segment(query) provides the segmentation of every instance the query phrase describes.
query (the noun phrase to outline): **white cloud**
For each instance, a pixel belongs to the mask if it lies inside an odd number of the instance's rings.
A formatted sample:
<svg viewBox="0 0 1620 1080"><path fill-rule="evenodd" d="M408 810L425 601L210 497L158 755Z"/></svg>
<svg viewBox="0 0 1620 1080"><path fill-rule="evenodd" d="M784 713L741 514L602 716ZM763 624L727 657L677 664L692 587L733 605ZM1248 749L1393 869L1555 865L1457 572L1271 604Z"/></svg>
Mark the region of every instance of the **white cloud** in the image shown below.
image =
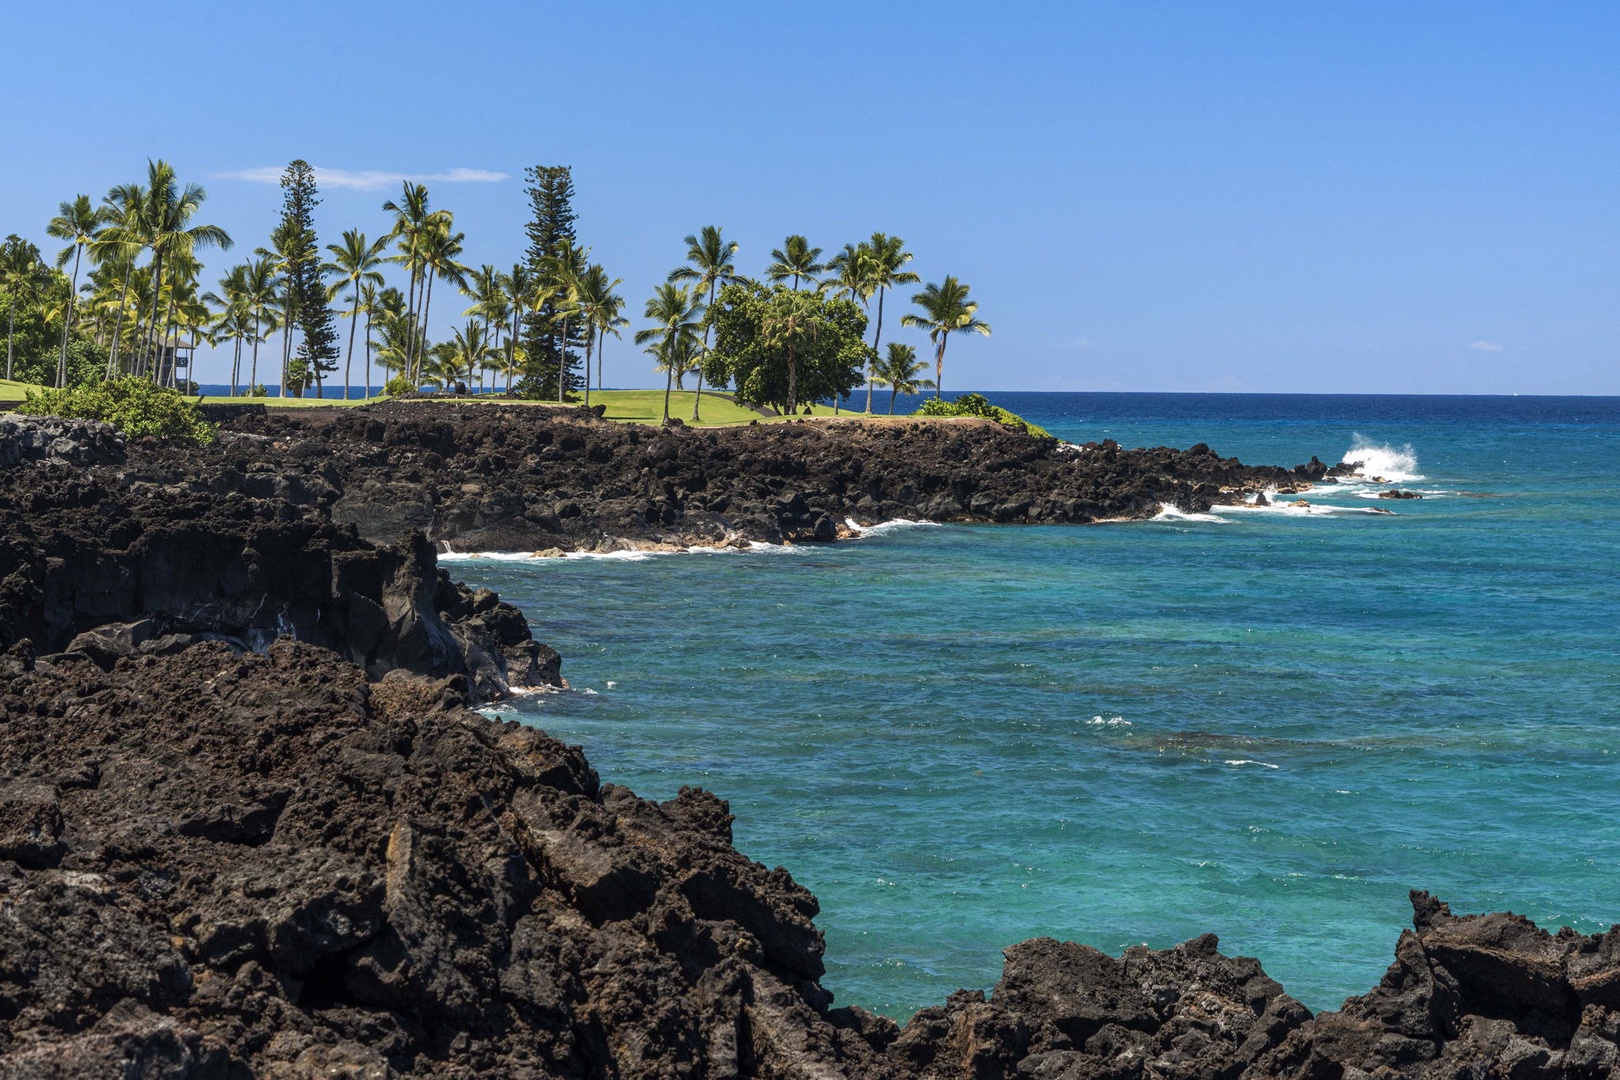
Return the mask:
<svg viewBox="0 0 1620 1080"><path fill-rule="evenodd" d="M1489 352L1499 352L1503 350L1503 346L1499 343L1483 340L1479 340L1471 343L1468 348L1478 351Z"/></svg>
<svg viewBox="0 0 1620 1080"><path fill-rule="evenodd" d="M333 169L316 166L313 170L317 184L323 187L359 190L377 190L404 182L479 183L497 182L509 179L509 174L488 170L459 167L436 173L405 173L374 170L353 170ZM284 170L279 167L261 167L214 174L216 179L230 179L261 183L279 183Z"/></svg>

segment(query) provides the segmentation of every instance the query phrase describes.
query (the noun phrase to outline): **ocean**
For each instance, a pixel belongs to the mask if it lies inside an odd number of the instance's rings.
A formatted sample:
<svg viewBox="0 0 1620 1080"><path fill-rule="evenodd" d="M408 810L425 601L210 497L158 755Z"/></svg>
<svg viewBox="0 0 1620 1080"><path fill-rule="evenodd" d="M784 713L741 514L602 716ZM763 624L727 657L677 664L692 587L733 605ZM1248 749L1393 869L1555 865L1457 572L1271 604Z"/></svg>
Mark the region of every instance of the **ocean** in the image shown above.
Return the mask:
<svg viewBox="0 0 1620 1080"><path fill-rule="evenodd" d="M1116 952L1136 942L1163 948L1212 930L1226 952L1254 956L1312 1010L1328 1009L1377 983L1410 916L1408 889L1427 888L1463 912L1511 909L1547 926L1598 932L1620 916L1620 398L1414 397L990 393L990 398L1074 443L1112 438L1128 446L1201 443L1258 464L1360 458L1370 479L1311 491L1307 503L1095 526L885 526L850 544L732 553L520 561L451 557L455 577L499 590L563 656L571 692L533 696L495 708L583 746L603 778L660 800L693 783L731 800L737 847L763 864L785 866L820 899L830 989L838 999L902 1019L958 988L994 985L1005 945L1044 934ZM1389 485L1422 494L1422 500L1378 500Z"/></svg>

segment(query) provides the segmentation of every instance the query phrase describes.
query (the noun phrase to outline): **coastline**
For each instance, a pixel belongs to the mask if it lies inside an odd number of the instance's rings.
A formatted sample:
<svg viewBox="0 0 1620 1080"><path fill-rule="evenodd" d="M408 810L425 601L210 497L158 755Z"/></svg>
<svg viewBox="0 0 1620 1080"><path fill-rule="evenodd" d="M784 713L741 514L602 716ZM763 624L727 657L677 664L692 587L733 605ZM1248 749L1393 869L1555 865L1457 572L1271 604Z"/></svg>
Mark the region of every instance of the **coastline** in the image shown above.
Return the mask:
<svg viewBox="0 0 1620 1080"><path fill-rule="evenodd" d="M1220 957L1213 937L1118 959L1042 939L1012 947L995 993L963 992L900 1027L857 1009L834 1009L821 988L814 899L787 877L736 855L724 802L698 791L659 806L597 781L582 756L529 729L482 720L463 708L500 688L478 682L454 608L526 622L491 594L439 594L438 558L423 539L402 546L395 562L353 521L332 525L353 478L294 440L281 447L295 467L217 477L156 446L119 447L102 431L68 425L7 478L8 535L39 546L34 555L13 544L6 582L70 601L42 605L43 633L68 648L43 655L11 641L0 671L9 679L5 798L25 826L6 837L7 895L27 916L5 955L35 957L45 983L3 982L13 1009L0 1060L20 1075L50 1059L90 1072L130 1049L201 1075L240 1060L257 1069L373 1068L448 1075L467 1069L661 1076L683 1061L722 1074L893 1076L1082 1075L1148 1064L1174 1075L1298 1075L1504 1060L1577 1070L1604 1066L1620 953L1613 936L1553 938L1508 915L1458 920L1426 894L1414 894L1415 934L1403 936L1384 986L1315 1019L1250 961ZM188 604L180 626L90 651L79 594L99 559L133 551L125 573L205 577L194 546L205 537L235 545L213 572L222 581L241 569L295 628L354 626L361 599L421 630L429 652L413 658L397 644L355 668L353 635L321 648L284 642L261 654L215 611ZM313 558L333 591L310 593L311 568L278 577L257 560L280 537L279 559ZM113 959L97 964L84 919L119 926ZM457 919L493 910L496 931L457 931ZM245 882L252 876L285 883L263 895L246 883L211 892L208 880ZM202 529L177 527L212 502ZM228 749L247 735L260 748L245 756ZM85 562L68 560L69 544L89 544ZM74 771L96 745L94 775ZM97 532L62 523L118 521ZM1133 497L1152 485L1126 476ZM130 591L147 606L160 590ZM165 947L159 927L183 931Z"/></svg>

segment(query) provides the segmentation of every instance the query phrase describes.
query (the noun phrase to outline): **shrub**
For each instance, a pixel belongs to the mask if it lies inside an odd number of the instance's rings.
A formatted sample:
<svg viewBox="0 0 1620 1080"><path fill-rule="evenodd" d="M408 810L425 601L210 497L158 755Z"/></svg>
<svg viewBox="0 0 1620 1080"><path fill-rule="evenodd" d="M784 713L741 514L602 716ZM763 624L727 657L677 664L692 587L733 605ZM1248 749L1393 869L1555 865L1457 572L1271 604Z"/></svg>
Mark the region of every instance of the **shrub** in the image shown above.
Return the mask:
<svg viewBox="0 0 1620 1080"><path fill-rule="evenodd" d="M53 415L68 418L100 420L111 424L127 437L152 436L204 445L214 442L218 430L203 418L196 404L176 390L158 386L144 379L126 377L97 383L89 383L58 390L29 391L17 412L29 415Z"/></svg>
<svg viewBox="0 0 1620 1080"><path fill-rule="evenodd" d="M400 396L416 392L418 388L416 384L405 375L401 374L390 379L385 383L384 394L388 396Z"/></svg>
<svg viewBox="0 0 1620 1080"><path fill-rule="evenodd" d="M926 416L968 416L990 419L1036 438L1050 439L1055 438L1042 428L1003 408L993 405L981 394L969 393L953 400L929 397L913 415Z"/></svg>

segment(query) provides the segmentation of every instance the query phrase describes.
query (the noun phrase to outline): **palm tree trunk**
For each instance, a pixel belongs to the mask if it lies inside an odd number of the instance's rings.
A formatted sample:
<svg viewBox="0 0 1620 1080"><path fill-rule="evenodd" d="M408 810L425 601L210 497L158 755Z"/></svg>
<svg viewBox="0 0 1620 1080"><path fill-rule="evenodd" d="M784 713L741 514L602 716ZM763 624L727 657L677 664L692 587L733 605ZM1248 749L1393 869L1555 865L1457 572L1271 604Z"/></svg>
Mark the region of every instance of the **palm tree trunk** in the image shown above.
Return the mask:
<svg viewBox="0 0 1620 1080"><path fill-rule="evenodd" d="M884 287L879 288L879 304L876 328L874 336L873 359L868 365L868 378L867 383L868 389L866 409L869 415L872 411L873 384L871 380L872 368L878 356L879 343L881 332L884 302Z"/></svg>
<svg viewBox="0 0 1620 1080"><path fill-rule="evenodd" d="M155 253L154 258L151 315L141 354L137 362L138 374L145 376L150 369L152 351L155 347L161 279L162 262L161 253Z"/></svg>
<svg viewBox="0 0 1620 1080"><path fill-rule="evenodd" d="M568 319L565 315L562 325L562 332L559 344L558 356L559 404L565 403L564 390L565 386L566 356L568 337Z"/></svg>
<svg viewBox="0 0 1620 1080"><path fill-rule="evenodd" d="M173 348L169 350L170 355L167 379L171 386L176 386L178 342L174 324L175 296L177 281L175 275L171 275L171 289L170 302L165 313L163 328L163 337L173 341ZM165 376L163 372L158 371L160 386ZM158 360L161 366L162 358L161 353Z"/></svg>
<svg viewBox="0 0 1620 1080"><path fill-rule="evenodd" d="M238 334L235 341L231 382L231 398L238 397L240 368L242 349L242 337Z"/></svg>
<svg viewBox="0 0 1620 1080"><path fill-rule="evenodd" d="M117 361L121 340L122 322L127 302L127 298L130 276L133 269L133 258L125 270L114 329L108 364L108 378L115 378L118 374Z"/></svg>
<svg viewBox="0 0 1620 1080"><path fill-rule="evenodd" d="M891 401L888 415L893 416L895 405L898 392L898 382L892 385L891 394Z"/></svg>
<svg viewBox="0 0 1620 1080"><path fill-rule="evenodd" d="M935 387L937 400L941 398L942 390L942 381L943 359L948 337L942 333L936 353L936 374Z"/></svg>
<svg viewBox="0 0 1620 1080"><path fill-rule="evenodd" d="M788 349L788 392L787 415L791 417L796 413L797 399L797 369L796 354L790 342Z"/></svg>
<svg viewBox="0 0 1620 1080"><path fill-rule="evenodd" d="M254 337L248 393L252 396L257 387L257 360L260 341L262 336L260 332L260 313L256 308L255 312Z"/></svg>
<svg viewBox="0 0 1620 1080"><path fill-rule="evenodd" d="M675 365L673 359L673 338L666 340L666 394L664 402L663 422L667 425L670 418L670 402L673 385Z"/></svg>
<svg viewBox="0 0 1620 1080"><path fill-rule="evenodd" d="M66 386L67 352L69 336L73 315L82 245L75 245L74 271L68 305L64 323L56 386L61 388Z"/></svg>
<svg viewBox="0 0 1620 1080"><path fill-rule="evenodd" d="M13 375L14 335L15 300L8 304L8 327L7 342L6 379L10 381Z"/></svg>
<svg viewBox="0 0 1620 1080"><path fill-rule="evenodd" d="M593 323L588 323L585 362L584 395L584 407L588 409L590 405L590 376L593 347L596 335L596 329Z"/></svg>
<svg viewBox="0 0 1620 1080"><path fill-rule="evenodd" d="M417 374L416 379L420 383L420 374L425 356L425 349L427 341L427 330L431 301L431 296L435 275L431 267L427 274L421 313L421 334L417 350L416 367Z"/></svg>
<svg viewBox="0 0 1620 1080"><path fill-rule="evenodd" d="M603 354L605 351L605 333L602 333L600 344L597 350L597 388L599 392L604 389L602 376L603 362ZM587 379L589 374L587 370Z"/></svg>
<svg viewBox="0 0 1620 1080"><path fill-rule="evenodd" d="M345 366L344 401L350 400L350 385L355 333L358 326L358 310L360 301L359 292L359 284L357 280L355 301L351 316L351 334Z"/></svg>
<svg viewBox="0 0 1620 1080"><path fill-rule="evenodd" d="M367 330L365 341L366 360L365 365L365 387L362 399L369 400L372 377L371 336L372 331L371 308L368 304L366 324Z"/></svg>

